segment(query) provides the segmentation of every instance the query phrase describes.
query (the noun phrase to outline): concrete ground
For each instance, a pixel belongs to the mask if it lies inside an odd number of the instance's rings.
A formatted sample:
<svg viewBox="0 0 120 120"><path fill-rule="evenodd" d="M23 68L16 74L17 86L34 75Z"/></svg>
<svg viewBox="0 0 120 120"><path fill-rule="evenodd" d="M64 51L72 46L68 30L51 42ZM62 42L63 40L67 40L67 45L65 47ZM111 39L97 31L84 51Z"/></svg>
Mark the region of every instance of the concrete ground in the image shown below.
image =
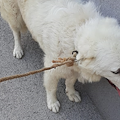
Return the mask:
<svg viewBox="0 0 120 120"><path fill-rule="evenodd" d="M58 87L57 95L59 100L61 104L60 112L56 114L51 112L47 107L46 102L46 95L45 90L43 86L43 73L39 73L31 76L26 77L0 83L0 120L120 120L120 116L119 112L120 108L120 98L118 95L116 90L104 79L97 83L87 84L84 85L80 83L76 82L75 88L80 92L82 99L82 103L76 103L70 102L65 94L64 90L65 90L64 80L60 80ZM13 46L14 40L13 42L13 37L12 32L9 27L7 23L0 17L0 78L3 77L16 74L24 73L29 71L38 69L43 67L43 58L44 54L35 41L33 41L31 35L28 33L22 36L22 44L25 54L25 55L21 60L16 59L12 56ZM90 0L95 2L100 8L101 13L105 16L109 16L117 18L120 22L120 1L118 0L112 1L114 0Z"/></svg>

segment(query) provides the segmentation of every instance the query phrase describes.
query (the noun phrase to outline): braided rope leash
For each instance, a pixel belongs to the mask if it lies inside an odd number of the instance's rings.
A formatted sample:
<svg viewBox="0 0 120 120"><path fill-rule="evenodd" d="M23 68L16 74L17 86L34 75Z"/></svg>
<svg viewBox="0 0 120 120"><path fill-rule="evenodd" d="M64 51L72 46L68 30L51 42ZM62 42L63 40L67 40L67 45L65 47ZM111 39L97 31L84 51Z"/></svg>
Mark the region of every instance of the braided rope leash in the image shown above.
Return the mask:
<svg viewBox="0 0 120 120"><path fill-rule="evenodd" d="M54 63L51 67L47 67L33 71L23 74L19 74L11 76L0 78L0 82L1 82L13 79L18 78L19 78L31 75L42 72L48 70L61 66L66 64L68 67L73 66L76 58L77 52L78 51L73 51L73 57L67 58L58 58L58 60L57 61L53 60L52 62Z"/></svg>

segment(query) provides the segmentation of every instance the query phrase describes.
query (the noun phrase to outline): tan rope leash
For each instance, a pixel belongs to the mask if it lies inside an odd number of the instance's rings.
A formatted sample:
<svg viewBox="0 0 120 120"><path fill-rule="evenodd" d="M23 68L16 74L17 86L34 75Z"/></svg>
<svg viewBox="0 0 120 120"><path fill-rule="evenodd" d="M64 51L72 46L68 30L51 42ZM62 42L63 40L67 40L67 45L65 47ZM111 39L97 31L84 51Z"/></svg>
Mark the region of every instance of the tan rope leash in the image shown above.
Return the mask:
<svg viewBox="0 0 120 120"><path fill-rule="evenodd" d="M77 53L75 52L74 51L73 56L72 58L58 58L58 61L53 60L52 62L55 63L50 67L48 67L33 71L23 74L20 74L7 77L1 78L0 77L0 82L1 82L13 79L27 76L35 74L43 71L48 70L55 68L59 66L65 65L65 63L68 67L73 66Z"/></svg>

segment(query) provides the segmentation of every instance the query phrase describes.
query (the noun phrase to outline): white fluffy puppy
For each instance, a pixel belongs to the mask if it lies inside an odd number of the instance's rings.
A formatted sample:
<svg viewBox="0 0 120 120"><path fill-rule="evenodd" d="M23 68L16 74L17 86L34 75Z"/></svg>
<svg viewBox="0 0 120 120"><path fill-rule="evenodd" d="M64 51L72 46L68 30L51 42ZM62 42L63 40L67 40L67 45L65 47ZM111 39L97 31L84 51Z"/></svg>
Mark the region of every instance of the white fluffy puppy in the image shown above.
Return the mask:
<svg viewBox="0 0 120 120"><path fill-rule="evenodd" d="M79 102L81 99L77 91L75 91L74 86L76 79L83 83L86 81L90 82L99 81L102 76L109 79L120 89L120 28L116 20L112 18L106 18L100 15L97 11L93 3L91 2L86 3L82 4L82 2L77 2L70 0L0 0L0 9L2 17L8 22L13 32L14 37L15 41L15 45L13 55L18 58L22 58L23 52L20 42L20 32L27 28L31 33L33 38L38 42L40 46L43 50L45 54L44 62L44 66L50 66L53 59L57 59L59 57L70 57L73 50L77 50L78 54L76 58L79 62L70 67L63 66L58 68L54 70L46 71L44 74L44 84L47 94L47 102L48 108L54 112L58 112L60 106L59 102L56 97L56 91L58 82L60 78L66 78L66 93L68 97L71 101Z"/></svg>

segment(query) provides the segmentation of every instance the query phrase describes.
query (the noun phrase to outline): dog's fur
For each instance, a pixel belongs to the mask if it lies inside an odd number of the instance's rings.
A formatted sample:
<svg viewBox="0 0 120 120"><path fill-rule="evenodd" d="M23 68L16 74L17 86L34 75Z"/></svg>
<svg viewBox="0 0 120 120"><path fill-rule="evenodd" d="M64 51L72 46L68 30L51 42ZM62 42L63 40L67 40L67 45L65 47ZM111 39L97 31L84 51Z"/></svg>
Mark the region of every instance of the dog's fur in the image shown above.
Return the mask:
<svg viewBox="0 0 120 120"><path fill-rule="evenodd" d="M54 112L58 112L60 105L56 97L56 92L58 80L61 78L66 78L66 93L68 97L71 101L79 102L81 99L78 93L74 88L74 84L77 78L81 82L87 82L85 81L92 82L99 81L102 76L106 78L111 80L119 89L120 87L120 71L118 71L120 67L120 28L116 20L112 18L106 18L99 14L94 4L91 2L84 3L80 2L76 2L73 0L0 0L0 7L1 15L9 24L13 32L15 43L13 55L18 58L22 58L23 52L20 42L20 32L26 30L26 27L31 33L33 38L38 42L40 46L43 50L45 54L44 62L44 66L50 66L53 59L57 59L59 57L70 57L73 50L77 50L78 54L76 58L79 62L73 65L75 66L69 67L63 66L56 69L48 71L44 73L44 84L47 94L47 102L48 108Z"/></svg>

